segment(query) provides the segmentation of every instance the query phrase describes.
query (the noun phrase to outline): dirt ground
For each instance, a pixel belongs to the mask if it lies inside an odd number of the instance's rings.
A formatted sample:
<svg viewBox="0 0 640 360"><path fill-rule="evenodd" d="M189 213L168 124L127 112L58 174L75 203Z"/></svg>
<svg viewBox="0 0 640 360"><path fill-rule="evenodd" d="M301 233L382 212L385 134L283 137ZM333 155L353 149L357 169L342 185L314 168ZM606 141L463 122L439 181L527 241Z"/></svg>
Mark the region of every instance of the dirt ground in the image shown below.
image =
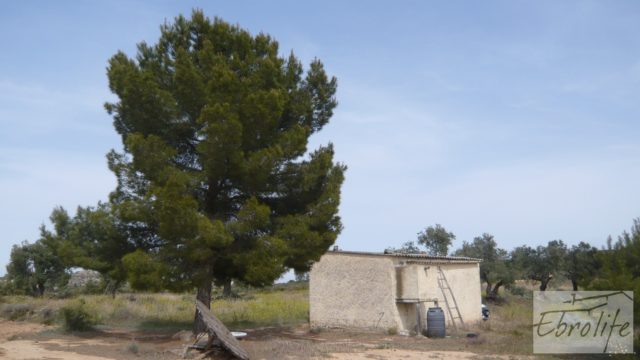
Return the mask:
<svg viewBox="0 0 640 360"><path fill-rule="evenodd" d="M58 328L25 322L16 322L0 320L0 359L14 359L18 360L37 359L105 360L116 359L143 359L147 358L168 359L181 358L181 353L171 352L182 350L183 341L172 339L171 334L147 334L128 331L105 330L74 334L67 334Z"/></svg>
<svg viewBox="0 0 640 360"><path fill-rule="evenodd" d="M123 329L101 329L91 332L71 334L65 333L58 328L31 323L0 320L0 358L21 360L36 359L106 360L111 359L178 359L198 357L199 352L192 350L184 358L186 346L193 344L186 331L177 334L145 332ZM314 334L304 327L292 328L243 329L250 335L242 343L249 353L252 359L327 359L382 360L401 359L405 360L432 359L522 359L533 358L528 356L500 356L481 354L463 350L426 350L435 345L441 345L446 343L421 337L388 336L381 334L351 333L343 331L328 331Z"/></svg>

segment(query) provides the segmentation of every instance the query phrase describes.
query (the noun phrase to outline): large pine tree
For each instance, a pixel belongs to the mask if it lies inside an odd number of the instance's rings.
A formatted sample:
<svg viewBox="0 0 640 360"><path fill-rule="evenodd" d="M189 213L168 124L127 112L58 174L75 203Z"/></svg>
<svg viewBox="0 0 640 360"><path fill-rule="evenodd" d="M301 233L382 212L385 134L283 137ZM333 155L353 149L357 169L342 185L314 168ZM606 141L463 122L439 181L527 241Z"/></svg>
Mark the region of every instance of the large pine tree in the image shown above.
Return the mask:
<svg viewBox="0 0 640 360"><path fill-rule="evenodd" d="M111 196L111 203L140 249L124 258L132 284L173 289L198 288L198 299L209 305L212 282L227 286L234 278L255 286L270 284L289 268L303 272L333 244L342 227L337 214L345 166L333 162L334 151L331 144L307 153L308 138L327 124L335 107L336 79L327 76L320 61L313 60L306 72L296 56L280 57L276 40L265 34L252 35L219 19L209 20L199 11L194 11L190 19L180 16L171 23L161 26L161 36L155 46L140 42L135 60L120 52L109 60L108 72L109 86L119 101L106 104L107 111L113 116L115 129L122 137L124 152L110 152L109 165L118 178L118 186Z"/></svg>

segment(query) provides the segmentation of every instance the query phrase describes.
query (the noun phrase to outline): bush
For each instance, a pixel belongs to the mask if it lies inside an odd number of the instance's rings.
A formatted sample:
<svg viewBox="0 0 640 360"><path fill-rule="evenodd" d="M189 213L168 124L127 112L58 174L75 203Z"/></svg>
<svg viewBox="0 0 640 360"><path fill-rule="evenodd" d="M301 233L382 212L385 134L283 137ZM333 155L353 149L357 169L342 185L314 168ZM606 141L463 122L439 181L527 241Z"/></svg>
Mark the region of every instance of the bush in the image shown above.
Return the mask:
<svg viewBox="0 0 640 360"><path fill-rule="evenodd" d="M68 299L74 296L74 293L66 286L58 290L53 293L49 294L49 297L53 299Z"/></svg>
<svg viewBox="0 0 640 360"><path fill-rule="evenodd" d="M18 293L10 282L5 280L0 280L0 295L8 296L13 295Z"/></svg>
<svg viewBox="0 0 640 360"><path fill-rule="evenodd" d="M86 331L92 329L96 322L93 316L86 311L84 307L84 303L82 302L78 304L66 306L61 309L62 314L64 323L64 327L66 331Z"/></svg>
<svg viewBox="0 0 640 360"><path fill-rule="evenodd" d="M523 287L515 285L511 285L513 286L508 287L508 290L512 295L516 296L525 297L531 297L529 296L533 294L532 293L531 291Z"/></svg>
<svg viewBox="0 0 640 360"><path fill-rule="evenodd" d="M68 284L57 289L49 294L49 296L55 299L66 299L74 297L81 295L99 295L104 293L106 286L104 282L90 281L85 284L81 285L75 285L73 286Z"/></svg>
<svg viewBox="0 0 640 360"><path fill-rule="evenodd" d="M137 355L139 352L139 347L137 343L135 342L130 342L127 346L127 350L132 353Z"/></svg>
<svg viewBox="0 0 640 360"><path fill-rule="evenodd" d="M106 285L104 281L90 281L82 287L78 289L78 293L83 294L90 294L97 295L102 294L104 293L107 286Z"/></svg>
<svg viewBox="0 0 640 360"><path fill-rule="evenodd" d="M50 308L46 307L40 311L41 322L46 325L52 325L56 319L57 313L56 311Z"/></svg>
<svg viewBox="0 0 640 360"><path fill-rule="evenodd" d="M6 304L2 306L1 313L3 317L9 320L13 321L26 320L27 316L33 313L33 305L29 304Z"/></svg>

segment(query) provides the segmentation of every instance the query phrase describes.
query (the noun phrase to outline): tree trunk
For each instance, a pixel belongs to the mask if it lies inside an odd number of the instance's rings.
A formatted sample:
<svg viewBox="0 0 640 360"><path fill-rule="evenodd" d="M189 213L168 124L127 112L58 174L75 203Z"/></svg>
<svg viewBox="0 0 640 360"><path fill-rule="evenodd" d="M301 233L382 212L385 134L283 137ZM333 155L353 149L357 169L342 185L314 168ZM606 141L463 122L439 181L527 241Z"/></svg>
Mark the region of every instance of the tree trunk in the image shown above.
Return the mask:
<svg viewBox="0 0 640 360"><path fill-rule="evenodd" d="M223 294L222 294L224 298L230 298L232 295L232 286L230 278L229 280L226 280L223 285Z"/></svg>
<svg viewBox="0 0 640 360"><path fill-rule="evenodd" d="M551 277L547 277L542 280L541 281L540 287L540 291L545 291L549 282L552 278Z"/></svg>
<svg viewBox="0 0 640 360"><path fill-rule="evenodd" d="M485 294L487 298L490 298L491 294L492 284L487 281L486 290L485 289Z"/></svg>
<svg viewBox="0 0 640 360"><path fill-rule="evenodd" d="M499 288L505 283L501 280L494 285L492 287L491 284L487 283L486 294L486 299L489 300L496 300L498 296L498 294Z"/></svg>
<svg viewBox="0 0 640 360"><path fill-rule="evenodd" d="M212 281L205 281L197 290L197 294L196 299L204 304L208 308L210 308L211 301ZM195 311L194 320L193 331L195 335L197 335L202 332L206 331L206 326L199 315L198 310Z"/></svg>
<svg viewBox="0 0 640 360"><path fill-rule="evenodd" d="M498 296L499 288L505 283L501 280L496 283L491 291L491 296L490 298L495 300Z"/></svg>
<svg viewBox="0 0 640 360"><path fill-rule="evenodd" d="M45 289L45 285L42 283L37 283L36 287L37 289L37 295L38 297L42 297L44 294Z"/></svg>
<svg viewBox="0 0 640 360"><path fill-rule="evenodd" d="M112 298L115 299L117 291L120 285L120 281L114 281L112 285L111 294Z"/></svg>
<svg viewBox="0 0 640 360"><path fill-rule="evenodd" d="M572 282L573 290L574 291L578 291L578 283L576 279L572 279L571 282Z"/></svg>

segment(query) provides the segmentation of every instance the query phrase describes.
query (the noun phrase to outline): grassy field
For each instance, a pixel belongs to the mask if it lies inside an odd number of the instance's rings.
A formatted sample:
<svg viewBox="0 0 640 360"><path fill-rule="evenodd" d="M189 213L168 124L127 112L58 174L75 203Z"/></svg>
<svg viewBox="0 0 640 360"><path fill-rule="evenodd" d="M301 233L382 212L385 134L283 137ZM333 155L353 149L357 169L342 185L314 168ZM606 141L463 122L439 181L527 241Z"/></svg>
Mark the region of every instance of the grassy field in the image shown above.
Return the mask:
<svg viewBox="0 0 640 360"><path fill-rule="evenodd" d="M123 327L154 330L164 329L168 330L189 329L193 321L195 307L193 294L151 293L132 293L130 294L119 294L114 298L107 295L80 295L66 299L35 298L24 296L5 296L0 302L0 316L9 320L26 320L48 324L61 323L60 310L68 306L83 308L94 317L99 326ZM234 299L214 300L211 305L212 310L228 327L292 326L308 322L309 305L307 287L291 286L286 288L276 287L263 290L251 290L242 292L240 298Z"/></svg>
<svg viewBox="0 0 640 360"><path fill-rule="evenodd" d="M517 295L506 293L501 302L488 304L491 312L491 319L455 333L450 330L446 339L430 339L422 337L410 337L381 333L371 333L341 329L310 329L308 325L309 304L307 287L299 283L260 290L250 289L241 291L237 299L214 300L211 307L213 312L232 330L250 330L251 339L243 344L255 358L278 359L291 355L297 358L310 358L325 357L337 353L362 353L373 349L422 352L445 351L474 353L481 359L494 358L498 355L504 355L508 358L528 358L532 353L532 300L530 290L522 291ZM0 317L9 320L25 321L53 325L62 325L61 309L68 307L81 307L95 318L98 330L107 332L92 335L99 337L114 329L128 329L129 333L142 331L164 334L167 339L180 330L189 330L193 321L194 309L194 295L162 293L149 294L141 293L117 294L116 299L105 295L87 295L64 299L54 299L11 296L0 298ZM146 351L144 343L140 342L140 352L148 351L148 358L157 358L156 345L149 345ZM476 337L468 338L467 333L476 333ZM552 359L549 355L535 358ZM565 360L576 357L559 357Z"/></svg>
<svg viewBox="0 0 640 360"><path fill-rule="evenodd" d="M287 328L327 340L322 343L313 339L291 339L284 331L276 330L269 333L275 340L247 344L255 353L286 354L299 352L321 355L335 351L348 353L372 349L397 349L423 351L437 349L445 351L468 351L480 354L499 354L522 355L530 354L532 349L531 326L531 297L508 296L502 304L489 304L492 319L458 334L452 333L447 339L435 340L355 332L344 330L332 330L308 329L309 304L307 287L294 284L261 290L243 290L238 299L214 300L211 305L213 313L231 329L265 328ZM64 299L52 299L17 296L5 297L0 305L0 316L9 319L62 325L60 313L62 308L81 306L96 319L98 328L123 328L147 331L163 331L168 333L190 328L193 320L194 310L194 294L157 293L153 294L133 293L129 294L118 294L115 299L106 295L87 295ZM473 340L465 338L466 332L475 332L481 335ZM342 342L346 338L353 342Z"/></svg>

